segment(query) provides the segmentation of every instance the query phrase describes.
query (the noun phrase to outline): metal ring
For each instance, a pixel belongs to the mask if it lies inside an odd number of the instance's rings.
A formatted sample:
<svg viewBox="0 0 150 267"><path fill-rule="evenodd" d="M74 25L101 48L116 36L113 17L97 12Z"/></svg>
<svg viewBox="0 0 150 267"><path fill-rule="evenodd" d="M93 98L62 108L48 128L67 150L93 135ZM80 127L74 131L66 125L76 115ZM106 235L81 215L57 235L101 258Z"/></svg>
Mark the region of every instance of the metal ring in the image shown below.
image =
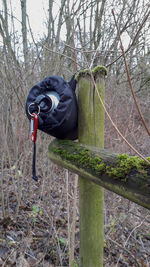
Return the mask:
<svg viewBox="0 0 150 267"><path fill-rule="evenodd" d="M32 103L28 106L28 112L30 116L32 116L34 115L30 113L30 110L29 110L32 105L36 105L34 102ZM38 105L37 104L38 110L37 117L40 113L40 106Z"/></svg>

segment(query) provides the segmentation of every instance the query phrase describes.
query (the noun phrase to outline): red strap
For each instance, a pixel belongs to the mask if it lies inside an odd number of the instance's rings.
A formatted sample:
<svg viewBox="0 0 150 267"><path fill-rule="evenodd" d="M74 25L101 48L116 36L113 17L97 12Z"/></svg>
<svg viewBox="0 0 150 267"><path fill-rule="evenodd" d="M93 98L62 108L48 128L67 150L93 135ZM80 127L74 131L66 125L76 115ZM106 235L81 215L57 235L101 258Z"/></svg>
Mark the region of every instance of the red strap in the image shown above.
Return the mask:
<svg viewBox="0 0 150 267"><path fill-rule="evenodd" d="M38 120L38 115L35 113L33 113L31 117L31 141L35 143L36 142L37 134Z"/></svg>

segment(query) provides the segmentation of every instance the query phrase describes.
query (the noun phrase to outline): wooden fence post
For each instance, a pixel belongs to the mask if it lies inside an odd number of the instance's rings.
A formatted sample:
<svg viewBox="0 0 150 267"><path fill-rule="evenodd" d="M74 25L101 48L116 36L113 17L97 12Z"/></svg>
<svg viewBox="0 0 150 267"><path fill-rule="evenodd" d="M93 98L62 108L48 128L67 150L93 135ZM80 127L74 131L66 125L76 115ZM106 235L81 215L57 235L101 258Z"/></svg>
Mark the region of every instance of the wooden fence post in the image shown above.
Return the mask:
<svg viewBox="0 0 150 267"><path fill-rule="evenodd" d="M103 267L103 254L104 232L104 193L103 188L87 180L83 177L79 177L79 193L80 225L80 267ZM80 72L77 77L78 81L78 105L79 113L78 128L79 142L85 144L94 146L102 148L104 147L104 111L102 106L100 103L95 89L89 72L85 70ZM105 86L104 77L106 74L106 69L102 66L97 66L92 71L99 91L103 100L104 100L104 88Z"/></svg>
<svg viewBox="0 0 150 267"><path fill-rule="evenodd" d="M150 210L150 196L149 192L150 184L150 165L142 159L134 156L129 156L126 154L117 154L103 149L104 143L104 111L96 93L89 71L85 70L76 75L79 89L78 96L79 122L78 128L79 130L79 139L80 143L67 140L60 140L56 139L51 142L48 153L50 159L54 162L80 175L79 181L80 203L80 267L103 267L103 255L104 221L104 193L102 187L103 187L132 201ZM104 79L107 72L105 68L100 65L92 70L97 87L104 102L104 89L105 83ZM149 156L146 160L150 161Z"/></svg>

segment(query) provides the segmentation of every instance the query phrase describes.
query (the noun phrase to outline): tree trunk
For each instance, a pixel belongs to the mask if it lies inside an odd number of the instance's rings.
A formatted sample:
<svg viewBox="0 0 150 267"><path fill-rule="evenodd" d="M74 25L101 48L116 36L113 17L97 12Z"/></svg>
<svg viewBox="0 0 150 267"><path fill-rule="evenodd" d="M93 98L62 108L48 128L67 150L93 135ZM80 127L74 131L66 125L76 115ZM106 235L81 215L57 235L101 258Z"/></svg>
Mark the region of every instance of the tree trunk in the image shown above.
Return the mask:
<svg viewBox="0 0 150 267"><path fill-rule="evenodd" d="M28 71L28 51L27 36L27 32L26 17L26 0L21 0L21 4L22 20L22 30L23 46L24 61L25 65L25 70Z"/></svg>

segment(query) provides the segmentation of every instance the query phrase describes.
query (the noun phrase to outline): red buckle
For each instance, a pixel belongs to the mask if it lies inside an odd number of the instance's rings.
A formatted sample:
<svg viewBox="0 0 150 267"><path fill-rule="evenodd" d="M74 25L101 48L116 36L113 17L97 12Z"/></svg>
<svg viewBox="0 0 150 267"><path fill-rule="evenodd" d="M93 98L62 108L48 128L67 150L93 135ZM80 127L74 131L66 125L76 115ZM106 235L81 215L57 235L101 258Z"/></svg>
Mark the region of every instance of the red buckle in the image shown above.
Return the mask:
<svg viewBox="0 0 150 267"><path fill-rule="evenodd" d="M31 118L31 140L32 142L36 142L37 134L38 120L38 115L36 113L32 113Z"/></svg>

